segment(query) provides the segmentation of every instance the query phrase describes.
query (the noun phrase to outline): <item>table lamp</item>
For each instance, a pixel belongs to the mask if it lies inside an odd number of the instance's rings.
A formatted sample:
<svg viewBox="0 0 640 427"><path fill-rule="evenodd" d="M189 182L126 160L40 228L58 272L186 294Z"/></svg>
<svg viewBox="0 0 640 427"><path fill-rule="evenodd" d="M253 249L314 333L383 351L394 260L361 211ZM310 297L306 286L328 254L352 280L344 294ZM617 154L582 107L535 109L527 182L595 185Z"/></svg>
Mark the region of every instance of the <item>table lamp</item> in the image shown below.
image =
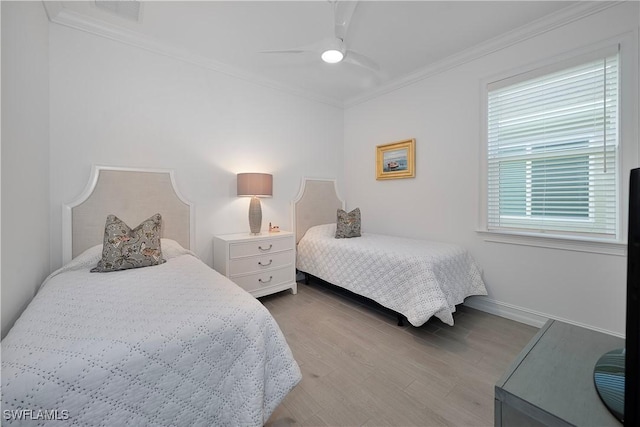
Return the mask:
<svg viewBox="0 0 640 427"><path fill-rule="evenodd" d="M249 211L249 222L251 234L255 235L259 235L261 230L262 218L261 203L258 197L272 197L272 175L261 173L241 173L237 175L237 196L251 196Z"/></svg>

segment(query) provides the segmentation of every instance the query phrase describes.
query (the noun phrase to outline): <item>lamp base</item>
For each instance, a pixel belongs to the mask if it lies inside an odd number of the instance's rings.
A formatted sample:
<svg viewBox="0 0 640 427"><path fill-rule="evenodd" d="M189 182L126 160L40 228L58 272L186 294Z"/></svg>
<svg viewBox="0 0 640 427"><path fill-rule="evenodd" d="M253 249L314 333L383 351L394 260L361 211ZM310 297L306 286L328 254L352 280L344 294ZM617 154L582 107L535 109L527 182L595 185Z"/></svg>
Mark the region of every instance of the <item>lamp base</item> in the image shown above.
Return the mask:
<svg viewBox="0 0 640 427"><path fill-rule="evenodd" d="M255 196L251 198L249 210L249 223L252 236L253 235L260 235L262 221L262 217L261 204L259 198Z"/></svg>

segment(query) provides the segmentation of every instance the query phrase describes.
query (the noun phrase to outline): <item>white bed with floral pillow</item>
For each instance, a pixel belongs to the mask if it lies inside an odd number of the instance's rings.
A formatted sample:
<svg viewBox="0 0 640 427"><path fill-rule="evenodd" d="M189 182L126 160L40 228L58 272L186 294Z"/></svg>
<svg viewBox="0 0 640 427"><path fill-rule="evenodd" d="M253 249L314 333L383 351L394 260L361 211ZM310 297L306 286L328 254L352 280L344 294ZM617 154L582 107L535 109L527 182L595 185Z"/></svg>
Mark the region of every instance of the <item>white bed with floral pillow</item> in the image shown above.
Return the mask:
<svg viewBox="0 0 640 427"><path fill-rule="evenodd" d="M260 302L198 259L195 255L172 240L162 239L162 252L166 262L156 266L103 273L90 273L102 256L102 244L89 249L49 277L2 342L2 409L33 418L46 411L66 420L66 424L84 426L146 425L231 426L259 426L265 423L273 411L301 378L300 370L276 322ZM4 417L3 424L20 423L15 417ZM45 424L44 419L30 421L30 425Z"/></svg>
<svg viewBox="0 0 640 427"><path fill-rule="evenodd" d="M63 233L62 256L64 266L49 276L2 342L2 424L101 426L262 426L291 389L301 380L300 370L276 321L258 300L204 263L191 250L195 245L194 207L177 191L173 170L94 166L87 187L76 200L63 207Z"/></svg>
<svg viewBox="0 0 640 427"><path fill-rule="evenodd" d="M388 308L405 316L412 325L421 326L433 316L452 326L456 304L462 303L467 296L487 294L479 269L467 250L457 245L367 233L355 238L335 239L336 223L311 227L298 243L296 267L300 271L313 275L330 283L371 299Z"/></svg>
<svg viewBox="0 0 640 427"><path fill-rule="evenodd" d="M453 311L467 296L488 294L479 269L468 250L458 245L361 232L361 212L358 208L346 213L344 200L339 196L336 179L303 178L299 192L292 204L297 246L296 268L300 271L319 278L329 283L370 299L385 307L398 313L399 324L403 324L403 315L413 326L421 326L433 316L453 326Z"/></svg>

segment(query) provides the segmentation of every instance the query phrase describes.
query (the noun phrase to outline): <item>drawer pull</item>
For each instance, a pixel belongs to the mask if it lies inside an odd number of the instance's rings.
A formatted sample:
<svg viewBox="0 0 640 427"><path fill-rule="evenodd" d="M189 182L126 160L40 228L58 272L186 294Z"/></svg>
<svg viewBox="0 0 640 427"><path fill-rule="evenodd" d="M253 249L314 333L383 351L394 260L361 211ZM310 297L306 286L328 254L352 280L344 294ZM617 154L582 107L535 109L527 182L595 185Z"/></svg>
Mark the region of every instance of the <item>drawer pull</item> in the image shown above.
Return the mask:
<svg viewBox="0 0 640 427"><path fill-rule="evenodd" d="M270 276L268 280L262 280L262 278L260 278L257 280L261 283L269 283L273 278L273 276Z"/></svg>
<svg viewBox="0 0 640 427"><path fill-rule="evenodd" d="M258 263L258 265L263 266L267 266L271 265L273 260L271 258L267 264L263 264L260 260Z"/></svg>
<svg viewBox="0 0 640 427"><path fill-rule="evenodd" d="M261 246L258 247L259 250L264 251L268 251L272 249L273 245L271 243L268 248L264 248Z"/></svg>

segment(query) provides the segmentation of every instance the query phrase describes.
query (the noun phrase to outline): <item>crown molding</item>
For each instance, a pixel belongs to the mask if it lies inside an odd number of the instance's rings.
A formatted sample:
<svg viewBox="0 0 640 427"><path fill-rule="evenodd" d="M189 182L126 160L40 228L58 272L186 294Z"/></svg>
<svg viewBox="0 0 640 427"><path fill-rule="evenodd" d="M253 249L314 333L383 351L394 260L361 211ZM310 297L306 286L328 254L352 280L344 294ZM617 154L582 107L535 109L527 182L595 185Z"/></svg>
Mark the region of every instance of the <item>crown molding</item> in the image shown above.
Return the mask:
<svg viewBox="0 0 640 427"><path fill-rule="evenodd" d="M550 15L456 54L386 84L344 101L298 89L216 61L133 31L87 16L66 8L61 1L48 1L43 1L50 22L99 36L192 64L254 84L283 92L309 100L344 109L349 108L405 87L524 41L623 3L626 1L586 1L570 6Z"/></svg>
<svg viewBox="0 0 640 427"><path fill-rule="evenodd" d="M329 105L334 107L343 108L343 102L337 99L320 95L299 89L270 80L256 74L247 72L188 51L184 49L118 26L77 12L66 8L61 1L43 1L44 6L50 22L92 34L132 46L208 69L228 76L254 84L283 92L309 100Z"/></svg>
<svg viewBox="0 0 640 427"><path fill-rule="evenodd" d="M349 108L413 84L425 79L449 70L537 36L620 4L625 3L624 1L599 1L595 2L589 1L570 6L548 16L543 17L528 24L467 49L398 79L360 95L347 99L344 103L344 109Z"/></svg>
<svg viewBox="0 0 640 427"><path fill-rule="evenodd" d="M48 18L51 23L53 20L64 8L62 1L48 1L42 0L43 5Z"/></svg>

